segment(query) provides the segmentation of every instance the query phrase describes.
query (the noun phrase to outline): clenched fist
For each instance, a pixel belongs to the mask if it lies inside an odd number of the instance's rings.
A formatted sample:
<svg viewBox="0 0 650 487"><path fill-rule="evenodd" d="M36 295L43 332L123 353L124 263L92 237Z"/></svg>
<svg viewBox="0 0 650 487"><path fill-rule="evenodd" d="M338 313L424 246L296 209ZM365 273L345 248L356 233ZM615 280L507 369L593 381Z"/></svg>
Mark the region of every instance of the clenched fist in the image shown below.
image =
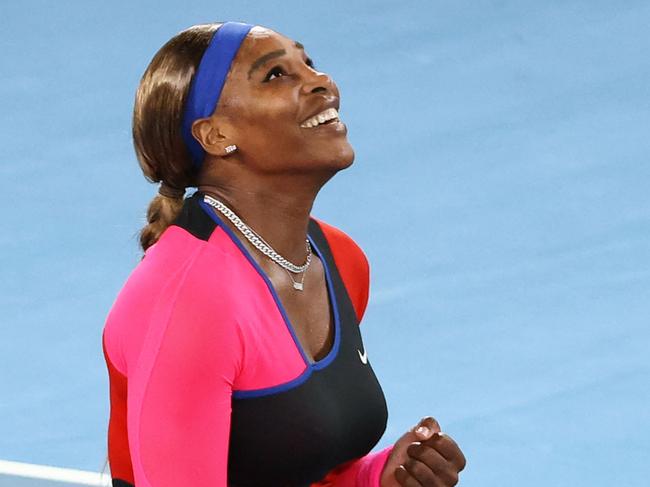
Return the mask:
<svg viewBox="0 0 650 487"><path fill-rule="evenodd" d="M380 481L381 487L452 487L458 483L458 474L465 468L466 460L462 452L454 440L440 430L440 426L434 418L428 416L423 419L396 442L382 472Z"/></svg>

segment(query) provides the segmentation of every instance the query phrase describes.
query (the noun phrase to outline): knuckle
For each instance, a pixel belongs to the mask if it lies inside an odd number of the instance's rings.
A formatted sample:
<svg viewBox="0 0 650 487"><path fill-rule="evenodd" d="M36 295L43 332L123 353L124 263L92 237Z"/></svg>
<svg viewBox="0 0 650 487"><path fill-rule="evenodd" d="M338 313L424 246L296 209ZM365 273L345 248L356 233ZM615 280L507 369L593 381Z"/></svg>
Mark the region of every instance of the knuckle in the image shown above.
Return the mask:
<svg viewBox="0 0 650 487"><path fill-rule="evenodd" d="M406 487L421 487L421 485L419 481L412 477L409 477L407 481Z"/></svg>
<svg viewBox="0 0 650 487"><path fill-rule="evenodd" d="M417 465L417 462L413 459L408 459L408 460L403 463L405 464L403 464L406 470L410 473L414 473Z"/></svg>
<svg viewBox="0 0 650 487"><path fill-rule="evenodd" d="M448 487L454 486L458 483L459 479L458 474L451 466L447 466L444 468L439 470L438 473L439 476L444 482L445 487L450 486Z"/></svg>
<svg viewBox="0 0 650 487"><path fill-rule="evenodd" d="M462 471L465 468L466 464L466 459L464 455L460 449L455 449L453 452L454 456L453 461L454 465L457 467L458 471Z"/></svg>
<svg viewBox="0 0 650 487"><path fill-rule="evenodd" d="M404 465L408 472L413 478L418 480L417 484L419 485L421 480L430 478L431 472L427 472L427 467L419 461L413 460L408 460Z"/></svg>
<svg viewBox="0 0 650 487"><path fill-rule="evenodd" d="M458 473L454 471L451 471L449 475L449 478L450 486L454 486L458 484L459 478Z"/></svg>
<svg viewBox="0 0 650 487"><path fill-rule="evenodd" d="M393 473L395 478L402 484L403 484L405 479L407 475L407 473L403 467L399 466L397 467L396 467Z"/></svg>
<svg viewBox="0 0 650 487"><path fill-rule="evenodd" d="M423 445L420 443L412 443L407 447L406 451L409 455L416 458L420 458L422 453Z"/></svg>
<svg viewBox="0 0 650 487"><path fill-rule="evenodd" d="M445 460L439 454L432 452L434 454L427 455L425 462L430 469L437 474L444 471L447 465Z"/></svg>

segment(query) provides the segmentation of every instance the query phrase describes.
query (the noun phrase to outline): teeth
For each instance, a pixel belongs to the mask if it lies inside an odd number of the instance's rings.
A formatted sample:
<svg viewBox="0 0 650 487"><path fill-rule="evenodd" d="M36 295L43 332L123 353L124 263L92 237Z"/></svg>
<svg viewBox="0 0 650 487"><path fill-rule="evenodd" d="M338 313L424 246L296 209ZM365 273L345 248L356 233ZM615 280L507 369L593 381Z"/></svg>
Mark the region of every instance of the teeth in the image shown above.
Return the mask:
<svg viewBox="0 0 650 487"><path fill-rule="evenodd" d="M311 128L328 121L334 119L338 118L338 111L334 108L329 108L318 114L310 118L303 122L300 126L304 128Z"/></svg>

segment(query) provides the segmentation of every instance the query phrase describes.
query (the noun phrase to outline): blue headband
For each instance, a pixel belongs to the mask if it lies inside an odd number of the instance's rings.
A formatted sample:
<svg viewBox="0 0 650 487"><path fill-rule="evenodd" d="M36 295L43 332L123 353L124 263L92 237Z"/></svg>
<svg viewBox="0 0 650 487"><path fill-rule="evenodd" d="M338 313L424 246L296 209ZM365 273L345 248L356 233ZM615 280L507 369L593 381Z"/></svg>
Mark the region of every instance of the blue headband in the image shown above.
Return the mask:
<svg viewBox="0 0 650 487"><path fill-rule="evenodd" d="M202 57L198 68L194 75L185 105L185 109L182 124L182 136L190 151L195 168L199 169L206 155L200 143L193 137L191 131L192 124L196 119L209 117L215 110L232 62L242 42L253 25L239 22L225 22L216 30L205 52Z"/></svg>

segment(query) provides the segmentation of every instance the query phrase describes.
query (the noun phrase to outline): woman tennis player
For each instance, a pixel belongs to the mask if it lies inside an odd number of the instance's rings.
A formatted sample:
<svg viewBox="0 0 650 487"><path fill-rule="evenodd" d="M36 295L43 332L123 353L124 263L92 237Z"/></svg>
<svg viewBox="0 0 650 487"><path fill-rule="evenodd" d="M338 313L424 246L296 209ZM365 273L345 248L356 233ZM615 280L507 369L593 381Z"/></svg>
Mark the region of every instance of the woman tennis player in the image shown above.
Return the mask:
<svg viewBox="0 0 650 487"><path fill-rule="evenodd" d="M196 25L176 35L159 50L144 73L136 95L133 122L134 146L146 179L162 183L147 212L148 223L140 233L144 255L115 300L103 330L103 350L110 378L109 460L113 487L313 486L378 487L455 485L465 464L463 453L432 417L425 417L388 448L370 453L385 431L388 416L385 399L362 340L359 326L369 297L369 265L363 252L346 233L310 215L317 193L337 172L350 166L355 156L339 115L339 90L331 78L314 66L303 45L267 28L236 22ZM186 197L186 188L198 188Z"/></svg>

